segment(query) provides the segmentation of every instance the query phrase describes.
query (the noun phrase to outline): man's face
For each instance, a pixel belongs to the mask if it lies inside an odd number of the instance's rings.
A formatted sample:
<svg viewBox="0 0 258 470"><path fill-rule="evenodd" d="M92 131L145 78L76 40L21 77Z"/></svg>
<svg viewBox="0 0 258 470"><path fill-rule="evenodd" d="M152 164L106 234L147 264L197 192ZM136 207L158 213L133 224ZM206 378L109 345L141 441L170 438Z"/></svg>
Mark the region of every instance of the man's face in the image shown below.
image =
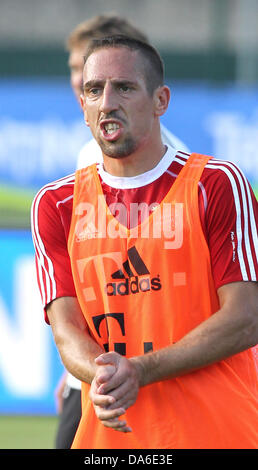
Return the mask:
<svg viewBox="0 0 258 470"><path fill-rule="evenodd" d="M84 55L86 47L86 44L81 44L71 50L69 57L69 61L68 62L70 70L70 82L74 93L79 103L80 103L80 96L83 91L83 81L82 74L83 76L84 59Z"/></svg>
<svg viewBox="0 0 258 470"><path fill-rule="evenodd" d="M119 158L127 156L145 144L151 134L154 116L154 98L148 94L144 74L143 61L139 53L123 47L117 48L105 48L97 50L90 55L85 65L83 76L84 88L84 94L82 101L86 124L90 127L93 135L99 144L104 154L112 157Z"/></svg>

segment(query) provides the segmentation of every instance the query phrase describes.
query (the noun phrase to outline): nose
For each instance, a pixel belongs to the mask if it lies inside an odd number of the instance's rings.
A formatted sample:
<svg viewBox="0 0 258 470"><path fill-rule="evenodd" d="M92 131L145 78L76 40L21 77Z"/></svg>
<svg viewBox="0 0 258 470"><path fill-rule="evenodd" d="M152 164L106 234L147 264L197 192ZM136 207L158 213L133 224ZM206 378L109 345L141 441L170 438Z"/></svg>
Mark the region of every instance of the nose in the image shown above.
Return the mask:
<svg viewBox="0 0 258 470"><path fill-rule="evenodd" d="M107 82L104 87L103 90L102 96L101 98L100 111L106 114L110 113L112 111L117 110L119 105L118 102L117 95L115 91L115 90L110 82Z"/></svg>

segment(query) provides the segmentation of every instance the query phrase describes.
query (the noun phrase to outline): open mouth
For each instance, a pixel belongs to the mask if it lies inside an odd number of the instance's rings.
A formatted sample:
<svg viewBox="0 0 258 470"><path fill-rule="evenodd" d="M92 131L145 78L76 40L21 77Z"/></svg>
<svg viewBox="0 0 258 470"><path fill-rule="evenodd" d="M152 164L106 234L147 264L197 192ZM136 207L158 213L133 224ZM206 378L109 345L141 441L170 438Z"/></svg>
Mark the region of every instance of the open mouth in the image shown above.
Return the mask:
<svg viewBox="0 0 258 470"><path fill-rule="evenodd" d="M102 122L101 125L101 129L103 137L107 140L111 141L116 140L120 137L122 132L122 128L120 124L116 122L110 121L108 122Z"/></svg>
<svg viewBox="0 0 258 470"><path fill-rule="evenodd" d="M107 134L109 134L109 135L116 131L116 130L120 128L120 126L116 123L109 123L105 125L104 128Z"/></svg>

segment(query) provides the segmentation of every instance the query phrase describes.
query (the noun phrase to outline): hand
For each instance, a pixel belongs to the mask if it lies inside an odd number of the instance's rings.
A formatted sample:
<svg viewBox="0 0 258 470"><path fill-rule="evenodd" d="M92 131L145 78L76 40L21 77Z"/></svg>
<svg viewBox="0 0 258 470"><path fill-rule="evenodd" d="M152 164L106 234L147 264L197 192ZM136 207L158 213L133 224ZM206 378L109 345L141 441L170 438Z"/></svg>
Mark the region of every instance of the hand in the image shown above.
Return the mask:
<svg viewBox="0 0 258 470"><path fill-rule="evenodd" d="M127 426L127 422L117 419L124 414L126 409L133 405L137 398L139 387L139 382L136 367L127 359L114 352L101 354L95 361L98 366L96 374L91 386L90 397L93 403L95 410L97 416L104 425L123 432L130 432L131 428Z"/></svg>
<svg viewBox="0 0 258 470"><path fill-rule="evenodd" d="M89 396L93 404L95 412L97 417L105 427L112 428L119 431L124 432L130 432L131 430L127 425L125 420L118 419L125 413L125 409L121 408L110 409L110 406L115 402L115 398L110 395L103 395L98 393L99 384L96 376L92 382L90 391Z"/></svg>
<svg viewBox="0 0 258 470"><path fill-rule="evenodd" d="M126 410L127 409L134 404L138 396L139 384L138 374L134 364L124 357L114 352L101 354L95 361L98 366L103 370L111 363L116 370L114 374L110 375L110 377L99 377L98 384L99 382L98 393L111 396L116 399L113 403L109 405L109 409L114 409L120 407Z"/></svg>
<svg viewBox="0 0 258 470"><path fill-rule="evenodd" d="M66 383L67 376L67 372L65 371L60 380L56 388L54 393L55 393L56 405L57 413L60 415L62 413L63 407L63 394Z"/></svg>

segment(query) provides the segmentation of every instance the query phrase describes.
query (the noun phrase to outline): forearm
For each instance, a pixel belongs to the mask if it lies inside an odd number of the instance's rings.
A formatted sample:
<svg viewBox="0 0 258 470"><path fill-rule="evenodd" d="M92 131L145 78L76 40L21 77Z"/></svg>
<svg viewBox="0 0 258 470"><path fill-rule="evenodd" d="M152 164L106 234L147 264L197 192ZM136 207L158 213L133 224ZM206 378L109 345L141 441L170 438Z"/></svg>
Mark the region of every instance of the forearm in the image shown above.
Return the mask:
<svg viewBox="0 0 258 470"><path fill-rule="evenodd" d="M53 333L55 342L61 357L63 363L66 369L75 377L84 382L91 383L95 374L96 370L95 358L104 352L104 351L89 334L87 326L81 313L76 299L72 298L60 298L51 303L47 310ZM68 315L65 314L68 310Z"/></svg>
<svg viewBox="0 0 258 470"><path fill-rule="evenodd" d="M92 381L96 371L95 358L104 352L102 348L91 338L87 332L78 331L72 324L69 327L70 334L67 337L66 335L57 333L54 335L56 344L60 354L63 363L66 369L75 377L82 381L89 383Z"/></svg>
<svg viewBox="0 0 258 470"><path fill-rule="evenodd" d="M245 311L239 299L239 304L237 294L233 301L222 305L221 309L190 332L178 342L161 350L131 359L137 369L141 386L169 378L173 378L204 367L238 353L256 344L258 340L257 313L257 304L253 303L248 303Z"/></svg>
<svg viewBox="0 0 258 470"><path fill-rule="evenodd" d="M212 323L214 321L207 321L192 331L179 341L173 345L143 356L136 357L131 359L136 366L140 377L140 385L143 386L158 381L177 377L207 366L239 352L242 349L239 343L238 332L235 337L225 335L221 336L216 334L216 328Z"/></svg>

